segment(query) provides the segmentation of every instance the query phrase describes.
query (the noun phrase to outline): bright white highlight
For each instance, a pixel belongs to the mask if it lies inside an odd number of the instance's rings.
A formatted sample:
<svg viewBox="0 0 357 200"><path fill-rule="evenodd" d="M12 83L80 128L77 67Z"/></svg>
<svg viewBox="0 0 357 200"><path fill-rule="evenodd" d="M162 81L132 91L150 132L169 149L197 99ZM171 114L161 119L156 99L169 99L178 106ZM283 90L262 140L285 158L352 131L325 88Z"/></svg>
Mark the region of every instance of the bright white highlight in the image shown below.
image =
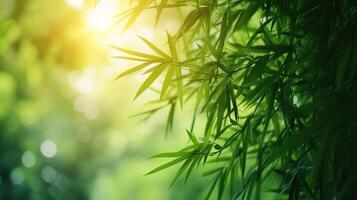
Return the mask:
<svg viewBox="0 0 357 200"><path fill-rule="evenodd" d="M75 8L80 8L84 5L84 1L82 0L66 0L66 3L71 6Z"/></svg>
<svg viewBox="0 0 357 200"><path fill-rule="evenodd" d="M110 0L102 0L98 2L98 3L95 7L87 12L86 18L86 22L89 27L96 30L100 32L104 32L108 30L115 22L115 19L112 17L116 14L117 10L117 7L114 1Z"/></svg>
<svg viewBox="0 0 357 200"><path fill-rule="evenodd" d="M40 147L40 150L43 155L48 158L54 157L56 155L57 151L57 147L55 143L50 140L46 140L43 142L42 143Z"/></svg>

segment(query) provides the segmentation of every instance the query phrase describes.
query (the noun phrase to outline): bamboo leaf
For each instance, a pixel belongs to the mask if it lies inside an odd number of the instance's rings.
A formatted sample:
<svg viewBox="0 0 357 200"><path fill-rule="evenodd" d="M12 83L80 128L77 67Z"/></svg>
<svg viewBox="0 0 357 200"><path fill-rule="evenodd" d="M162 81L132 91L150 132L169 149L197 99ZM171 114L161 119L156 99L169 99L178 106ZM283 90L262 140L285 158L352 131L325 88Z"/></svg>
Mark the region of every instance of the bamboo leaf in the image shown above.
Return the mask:
<svg viewBox="0 0 357 200"><path fill-rule="evenodd" d="M223 122L225 109L226 103L225 93L223 91L218 101L218 106L216 122L216 138L218 138L220 134L222 125Z"/></svg>
<svg viewBox="0 0 357 200"><path fill-rule="evenodd" d="M172 66L170 66L164 80L164 82L161 90L160 99L162 99L166 93L166 92L168 89L171 83L171 81L175 73L175 68Z"/></svg>
<svg viewBox="0 0 357 200"><path fill-rule="evenodd" d="M186 160L189 156L190 155L187 155L180 157L171 161L160 166L154 169L146 174L144 175L149 175L160 171L167 168L179 163L183 161L184 160Z"/></svg>
<svg viewBox="0 0 357 200"><path fill-rule="evenodd" d="M139 57L149 59L147 60L156 61L163 61L163 59L161 57L155 56L148 54L135 51L130 50L115 46L110 46L113 48L117 50L125 53L128 54Z"/></svg>
<svg viewBox="0 0 357 200"><path fill-rule="evenodd" d="M168 132L172 130L174 117L175 108L176 104L174 103L172 103L170 107L170 109L167 120L166 131L166 138L168 133Z"/></svg>
<svg viewBox="0 0 357 200"><path fill-rule="evenodd" d="M221 22L221 26L218 45L218 50L216 50L220 53L218 54L221 54L224 46L229 27L228 26L229 12L229 8L227 8L224 14Z"/></svg>
<svg viewBox="0 0 357 200"><path fill-rule="evenodd" d="M183 91L184 93L183 88L183 84L182 75L181 68L177 67L176 70L177 86L177 92L179 100L179 102L182 109L183 105L183 94L184 96Z"/></svg>
<svg viewBox="0 0 357 200"><path fill-rule="evenodd" d="M163 65L161 66L149 75L149 76L141 86L137 92L134 99L135 99L143 93L146 89L150 87L153 82L158 78L165 68L165 66Z"/></svg>
<svg viewBox="0 0 357 200"><path fill-rule="evenodd" d="M143 63L132 68L118 75L115 79L116 80L120 78L128 75L134 73L143 69L149 65L153 63L151 62L146 62L144 63Z"/></svg>
<svg viewBox="0 0 357 200"><path fill-rule="evenodd" d="M176 152L172 152L162 153L152 156L151 158L163 158L178 157L188 155L190 154L190 152L180 151Z"/></svg>
<svg viewBox="0 0 357 200"><path fill-rule="evenodd" d="M189 136L189 137L194 144L198 144L199 143L197 139L194 134L190 131L186 129L186 131Z"/></svg>
<svg viewBox="0 0 357 200"><path fill-rule="evenodd" d="M172 57L174 61L178 61L178 56L176 48L176 45L174 40L171 35L167 32L167 35L169 47L171 54Z"/></svg>
<svg viewBox="0 0 357 200"><path fill-rule="evenodd" d="M209 11L208 7L203 7L192 10L188 15L187 15L183 23L179 29L178 33L175 35L175 39L177 39L181 37L188 31L193 27L193 25L199 21L200 17L201 17L207 14Z"/></svg>
<svg viewBox="0 0 357 200"><path fill-rule="evenodd" d="M256 12L258 10L259 6L259 5L255 3L251 3L247 9L243 11L243 12L239 17L236 23L234 28L235 30L239 30L244 26L246 26L249 21Z"/></svg>
<svg viewBox="0 0 357 200"><path fill-rule="evenodd" d="M187 168L188 166L189 168L190 164L194 157L192 156L187 159L176 173L176 174L170 186L171 187L175 184L178 179L183 173Z"/></svg>
<svg viewBox="0 0 357 200"><path fill-rule="evenodd" d="M167 7L168 1L169 0L161 0L160 4L157 6L157 12L156 16L155 25L157 25L161 16L162 12L165 7Z"/></svg>
<svg viewBox="0 0 357 200"><path fill-rule="evenodd" d="M209 198L210 198L215 187L219 179L221 171L220 172L215 178L207 194L205 198L205 200L209 200Z"/></svg>
<svg viewBox="0 0 357 200"><path fill-rule="evenodd" d="M136 20L137 18L142 12L151 2L151 0L140 0L138 4L132 11L129 19L126 24L124 28L124 30L128 29Z"/></svg>
<svg viewBox="0 0 357 200"><path fill-rule="evenodd" d="M146 39L140 36L138 37L146 43L146 45L147 45L154 51L163 57L167 59L171 59L170 56L169 56L162 51L152 43Z"/></svg>

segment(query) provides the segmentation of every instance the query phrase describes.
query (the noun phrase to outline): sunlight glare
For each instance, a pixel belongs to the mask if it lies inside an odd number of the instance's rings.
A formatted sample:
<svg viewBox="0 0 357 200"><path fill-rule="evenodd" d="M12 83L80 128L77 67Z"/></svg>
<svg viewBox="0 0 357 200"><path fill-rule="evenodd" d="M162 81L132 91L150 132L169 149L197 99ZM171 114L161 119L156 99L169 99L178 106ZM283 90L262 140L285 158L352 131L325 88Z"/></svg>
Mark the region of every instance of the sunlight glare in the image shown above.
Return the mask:
<svg viewBox="0 0 357 200"><path fill-rule="evenodd" d="M104 32L109 30L111 26L115 23L115 20L113 16L117 13L117 6L114 1L110 0L103 0L99 2L98 3L95 8L88 10L86 16L86 22L88 27L95 30L99 32Z"/></svg>
<svg viewBox="0 0 357 200"><path fill-rule="evenodd" d="M84 5L84 1L82 0L66 0L66 3L71 6L75 8L80 8Z"/></svg>

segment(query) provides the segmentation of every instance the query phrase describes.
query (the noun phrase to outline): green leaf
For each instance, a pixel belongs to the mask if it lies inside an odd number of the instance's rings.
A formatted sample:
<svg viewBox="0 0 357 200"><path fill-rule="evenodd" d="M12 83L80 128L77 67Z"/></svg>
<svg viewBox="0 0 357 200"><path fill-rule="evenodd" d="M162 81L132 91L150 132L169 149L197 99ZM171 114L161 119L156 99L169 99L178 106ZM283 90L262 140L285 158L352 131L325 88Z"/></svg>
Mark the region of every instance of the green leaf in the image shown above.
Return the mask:
<svg viewBox="0 0 357 200"><path fill-rule="evenodd" d="M138 37L145 42L147 46L148 46L154 51L163 57L170 60L171 58L170 56L166 54L157 47L152 43L146 39L140 36Z"/></svg>
<svg viewBox="0 0 357 200"><path fill-rule="evenodd" d="M197 139L193 133L186 129L186 131L189 136L189 137L194 144L198 144L199 143Z"/></svg>
<svg viewBox="0 0 357 200"><path fill-rule="evenodd" d="M222 171L224 168L225 167L217 167L219 168L212 169L207 171L202 174L202 176L203 176L206 177L204 176L209 176L218 172Z"/></svg>
<svg viewBox="0 0 357 200"><path fill-rule="evenodd" d="M116 80L120 78L128 75L134 73L143 69L149 65L153 63L154 62L146 62L144 63L143 63L132 68L131 68L128 70L118 75L115 79Z"/></svg>
<svg viewBox="0 0 357 200"><path fill-rule="evenodd" d="M176 48L176 45L174 40L171 35L167 32L167 35L169 47L171 54L172 57L174 61L178 61L178 56Z"/></svg>
<svg viewBox="0 0 357 200"><path fill-rule="evenodd" d="M191 164L188 170L187 171L185 178L185 183L186 183L191 173L195 167L199 159L199 157L202 155L195 155L192 162L191 163Z"/></svg>
<svg viewBox="0 0 357 200"><path fill-rule="evenodd" d="M163 61L163 59L161 57L155 56L148 54L135 51L130 50L123 48L115 46L110 45L112 46L111 47L115 49L125 53L128 54L139 57L149 59L147 60L156 61Z"/></svg>
<svg viewBox="0 0 357 200"><path fill-rule="evenodd" d="M134 99L135 99L143 93L146 89L150 87L153 82L158 78L163 71L164 71L165 67L166 66L162 65L160 67L150 74L150 75L141 86L137 92Z"/></svg>
<svg viewBox="0 0 357 200"><path fill-rule="evenodd" d="M235 25L234 30L239 30L244 26L246 26L249 21L256 12L258 10L259 6L259 5L255 3L251 3L247 9L243 11L243 12L239 17Z"/></svg>
<svg viewBox="0 0 357 200"><path fill-rule="evenodd" d="M165 96L166 92L168 89L171 83L171 81L175 73L175 69L174 66L169 66L169 68L164 80L163 85L161 90L160 99L161 99Z"/></svg>
<svg viewBox="0 0 357 200"><path fill-rule="evenodd" d="M209 109L208 111L208 115L206 124L205 129L204 144L207 145L209 141L211 134L211 129L213 125L213 121L216 113L216 110L214 109Z"/></svg>
<svg viewBox="0 0 357 200"><path fill-rule="evenodd" d="M194 157L192 156L187 159L176 173L176 174L170 186L171 187L175 184L178 179L183 173L187 168L188 166L189 168L190 164Z"/></svg>
<svg viewBox="0 0 357 200"><path fill-rule="evenodd" d="M177 157L184 156L190 154L190 152L179 151L177 152L173 152L161 153L153 156L150 158L164 158L173 157Z"/></svg>
<svg viewBox="0 0 357 200"><path fill-rule="evenodd" d="M232 84L233 83L229 82L228 87L230 91L229 95L231 99L231 101L233 108L232 107L234 114L234 116L237 123L238 121L239 116L238 112L237 97L235 95L234 88L233 90Z"/></svg>
<svg viewBox="0 0 357 200"><path fill-rule="evenodd" d="M216 122L216 138L218 138L221 130L222 125L224 118L224 114L226 107L225 108L226 104L225 92L222 92L222 93L218 101L218 106Z"/></svg>
<svg viewBox="0 0 357 200"><path fill-rule="evenodd" d="M182 75L181 68L179 67L177 67L176 70L177 87L177 92L181 108L183 107L183 84Z"/></svg>
<svg viewBox="0 0 357 200"><path fill-rule="evenodd" d="M182 156L169 162L162 165L154 169L146 174L144 175L147 175L155 173L167 168L172 166L176 164L181 162L189 157L191 155L185 155L183 156Z"/></svg>
<svg viewBox="0 0 357 200"><path fill-rule="evenodd" d="M247 154L248 150L250 133L251 133L250 127L249 124L245 131L242 135L242 152L240 160L240 164L242 177L243 179L244 175L246 166Z"/></svg>
<svg viewBox="0 0 357 200"><path fill-rule="evenodd" d="M258 35L258 34L262 33L263 29L275 18L270 18L260 25L260 26L249 39L248 44L247 42L247 46L251 46Z"/></svg>
<svg viewBox="0 0 357 200"><path fill-rule="evenodd" d="M175 35L175 39L177 39L181 37L188 31L192 28L193 25L198 22L200 18L210 12L208 7L201 7L196 9L195 9L190 12L186 17L183 23L179 29L178 33Z"/></svg>
<svg viewBox="0 0 357 200"><path fill-rule="evenodd" d="M161 63L144 71L143 74L148 74L158 70L158 69L162 69L160 68L164 67L166 68L167 67L167 63ZM160 91L156 90L155 93L156 91L159 95L160 93Z"/></svg>
<svg viewBox="0 0 357 200"><path fill-rule="evenodd" d="M129 19L126 24L124 28L124 30L128 29L136 20L137 18L142 12L151 2L151 0L140 0L138 4L132 11Z"/></svg>
<svg viewBox="0 0 357 200"><path fill-rule="evenodd" d="M167 137L168 132L172 130L173 125L174 115L176 103L172 103L170 107L170 109L167 120L166 131L166 135Z"/></svg>
<svg viewBox="0 0 357 200"><path fill-rule="evenodd" d="M221 200L222 198L225 186L226 178L225 178L228 174L229 173L225 170L223 170L220 176L220 179L218 185L218 200Z"/></svg>
<svg viewBox="0 0 357 200"><path fill-rule="evenodd" d="M218 43L218 50L216 50L220 53L218 54L222 54L222 52L225 42L228 31L228 26L229 20L228 22L229 16L229 8L227 8L224 14L221 22L221 26L219 38Z"/></svg>
<svg viewBox="0 0 357 200"><path fill-rule="evenodd" d="M205 200L209 200L210 196L211 196L214 189L219 179L221 171L220 172L215 178L207 194L205 198Z"/></svg>
<svg viewBox="0 0 357 200"><path fill-rule="evenodd" d="M122 56L113 56L113 58L121 59L126 60L139 61L143 62L147 62L149 60L147 59L138 58L134 57ZM151 62L153 62L152 60Z"/></svg>
<svg viewBox="0 0 357 200"><path fill-rule="evenodd" d="M159 21L161 15L164 8L167 6L168 0L161 0L161 1L157 8L157 12L156 16L155 25L157 25Z"/></svg>

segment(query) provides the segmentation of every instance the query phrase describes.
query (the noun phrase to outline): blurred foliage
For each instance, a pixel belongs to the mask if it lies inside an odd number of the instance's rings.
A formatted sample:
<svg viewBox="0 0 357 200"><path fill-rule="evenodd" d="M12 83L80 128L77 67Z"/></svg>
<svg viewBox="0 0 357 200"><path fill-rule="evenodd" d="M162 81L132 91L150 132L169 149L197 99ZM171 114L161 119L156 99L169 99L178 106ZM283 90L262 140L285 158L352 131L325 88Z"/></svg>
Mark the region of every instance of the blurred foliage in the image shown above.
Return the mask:
<svg viewBox="0 0 357 200"><path fill-rule="evenodd" d="M167 130L172 129L175 114L179 108L194 101L195 107L191 110L192 126L185 131L192 144L174 152L157 154L154 158L171 158L172 160L152 170L148 174L154 173L175 165L181 165L173 179L173 183L180 178L187 180L194 169L200 166L210 170L203 174L212 176L212 182L207 194L207 198L216 193L218 199L265 199L269 198L286 199L354 199L357 195L354 188L357 184L356 145L357 93L356 89L357 47L357 1L347 0L329 0L325 1L303 0L282 1L272 0L189 0L185 1L167 0L143 0L134 2L132 8L122 13L121 20L126 20L125 28L132 26L143 12L155 10L156 14L156 23L160 23L160 18L164 11L175 11L183 16L182 25L173 32L167 33L167 48L162 48L143 37L143 42L151 49L151 53L114 46L112 47L127 55L116 58L137 61L138 65L119 75L118 78L141 71L148 76L138 90L135 98L150 88L157 93L157 108L144 113L150 115L160 109L169 107L167 122ZM197 115L207 120L205 126L195 126ZM163 83L158 86L152 84L159 81Z"/></svg>
<svg viewBox="0 0 357 200"><path fill-rule="evenodd" d="M172 191L167 189L173 172L153 178L143 176L148 169L159 162L146 159L155 152L185 143L185 138L178 135L172 138L176 141L166 143L157 141L163 141L160 131L164 125L159 118L151 121L150 132L147 125L128 117L137 111L137 105L132 105L131 100L133 83L129 81L113 82L114 77L107 75L110 68L109 50L103 43L100 34L87 27L85 16L87 9L95 8L93 1L85 1L82 9L72 8L65 0L0 0L0 199L126 199L195 199L203 189L202 179L194 177L189 185L174 187Z"/></svg>

